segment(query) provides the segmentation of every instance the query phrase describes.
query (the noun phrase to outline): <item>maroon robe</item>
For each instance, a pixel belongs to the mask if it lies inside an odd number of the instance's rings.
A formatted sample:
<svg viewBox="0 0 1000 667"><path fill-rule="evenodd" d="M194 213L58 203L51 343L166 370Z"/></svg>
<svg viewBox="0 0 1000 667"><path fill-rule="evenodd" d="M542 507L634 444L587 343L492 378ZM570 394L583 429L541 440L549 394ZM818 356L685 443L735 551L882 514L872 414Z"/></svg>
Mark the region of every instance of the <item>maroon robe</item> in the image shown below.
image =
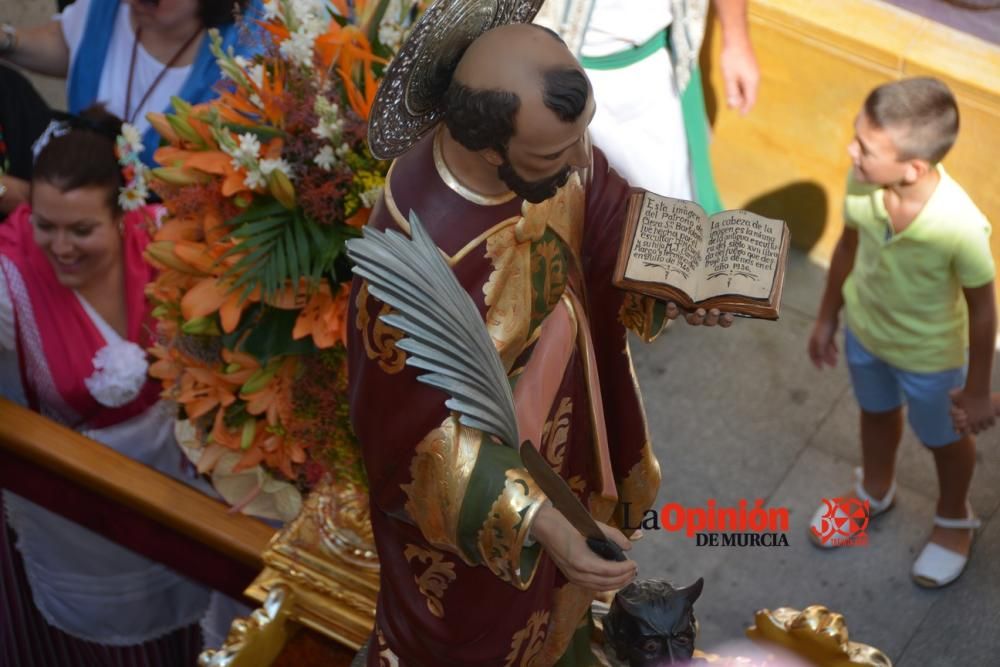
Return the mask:
<svg viewBox="0 0 1000 667"><path fill-rule="evenodd" d="M382 571L375 634L368 665L387 664L466 667L556 663L587 616L591 596L567 582L538 544L527 546L531 520L545 498L521 465L516 451L457 423L444 405L445 394L416 381L417 372L403 365L405 354L393 346L401 334L377 320L386 307L367 294L367 286L356 278L352 287L349 340L351 418L363 450L370 485L371 517ZM433 134L395 161L382 201L369 225L408 230L404 217L414 210L483 314L516 388L539 342L538 330L560 306L560 319L543 339L554 352L531 377L546 379L550 386L544 399L533 388L522 391L541 415L539 448L599 520L612 523L627 500L631 517L641 516L656 496L660 471L651 453L643 411L627 350L625 321L649 333L642 314L654 311L643 300L611 286L629 188L595 149L593 168L576 182L576 198L565 192L534 208L533 227L522 216L522 199L477 204L450 188L435 161ZM566 359L552 366L561 349Z"/></svg>

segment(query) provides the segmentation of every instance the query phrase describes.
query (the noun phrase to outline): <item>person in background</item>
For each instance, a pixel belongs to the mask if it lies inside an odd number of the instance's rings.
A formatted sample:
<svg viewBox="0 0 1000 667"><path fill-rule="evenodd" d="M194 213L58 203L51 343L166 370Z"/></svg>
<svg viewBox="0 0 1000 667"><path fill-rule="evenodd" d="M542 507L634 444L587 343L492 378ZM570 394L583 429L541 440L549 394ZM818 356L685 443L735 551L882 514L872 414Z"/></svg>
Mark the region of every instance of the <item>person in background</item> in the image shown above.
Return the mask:
<svg viewBox="0 0 1000 667"><path fill-rule="evenodd" d="M143 136L143 159L149 166L160 139L146 120L146 113L170 111L173 95L195 104L215 97L213 89L222 76L211 52L207 32L211 27L221 30L224 46L248 53L251 45L240 45L235 13L246 6L249 0L77 0L53 19L39 26L16 28L7 24L0 25L0 60L42 75L66 78L69 113L76 113L98 101L111 113L136 126ZM0 214L7 214L27 199L32 161L31 147L52 118L52 112L28 81L14 69L0 64L0 123L6 139L9 166L0 178Z"/></svg>
<svg viewBox="0 0 1000 667"><path fill-rule="evenodd" d="M994 287L995 269L989 243L990 223L940 163L958 137L959 111L954 96L944 83L932 78L911 78L884 84L869 93L855 121L855 136L848 149L853 161L844 208L845 228L834 252L822 301L808 344L808 353L815 366L835 365L838 354L835 338L841 307L846 312L845 353L861 415L862 463L853 495L868 502L872 518L893 507L895 459L903 428L903 403L907 404L908 421L922 443L933 453L941 492L930 538L912 567L912 576L917 584L935 589L958 579L967 564L974 529L980 526L967 499L975 464L975 433L995 421L989 393L997 323ZM838 541L816 539L845 516L830 515L823 506L813 517L810 534L819 546L837 546ZM955 390L954 403L965 410L967 428L959 434L951 422L949 393Z"/></svg>
<svg viewBox="0 0 1000 667"><path fill-rule="evenodd" d="M19 206L0 228L0 366L20 381L7 397L20 398L33 410L142 463L189 483L173 434L174 414L159 401L160 386L148 377L146 351L155 326L144 290L154 272L143 256L154 211L143 205L138 133L98 107L55 124L34 165L28 203ZM11 665L67 665L87 667L127 664L194 665L203 643L198 623L209 605L210 591L155 563L6 491L0 501L7 519L0 532L0 644ZM120 142L122 159L116 155L116 140Z"/></svg>
<svg viewBox="0 0 1000 667"><path fill-rule="evenodd" d="M558 31L579 58L593 87L599 109L589 129L594 142L607 156L610 164L633 185L668 196L699 201L709 214L723 209L714 181L708 153L708 127L698 60L705 32L710 0L548 0L535 21ZM728 106L745 114L755 105L760 72L751 45L747 17L747 0L712 0L722 33L720 64Z"/></svg>

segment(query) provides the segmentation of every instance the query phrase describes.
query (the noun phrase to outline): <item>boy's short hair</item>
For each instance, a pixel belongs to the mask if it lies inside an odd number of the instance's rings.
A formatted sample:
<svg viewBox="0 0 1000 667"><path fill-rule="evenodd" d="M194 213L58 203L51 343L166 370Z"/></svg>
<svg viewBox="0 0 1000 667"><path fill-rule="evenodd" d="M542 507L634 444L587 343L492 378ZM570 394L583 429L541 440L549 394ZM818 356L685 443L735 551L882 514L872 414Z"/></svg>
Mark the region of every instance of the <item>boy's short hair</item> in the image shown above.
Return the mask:
<svg viewBox="0 0 1000 667"><path fill-rule="evenodd" d="M874 89L865 100L864 110L870 122L881 129L896 128L904 131L894 140L901 160L922 159L934 164L940 161L952 147L957 137L959 126L959 114L956 101L950 89L940 80L929 77L918 77L905 79L884 84Z"/></svg>

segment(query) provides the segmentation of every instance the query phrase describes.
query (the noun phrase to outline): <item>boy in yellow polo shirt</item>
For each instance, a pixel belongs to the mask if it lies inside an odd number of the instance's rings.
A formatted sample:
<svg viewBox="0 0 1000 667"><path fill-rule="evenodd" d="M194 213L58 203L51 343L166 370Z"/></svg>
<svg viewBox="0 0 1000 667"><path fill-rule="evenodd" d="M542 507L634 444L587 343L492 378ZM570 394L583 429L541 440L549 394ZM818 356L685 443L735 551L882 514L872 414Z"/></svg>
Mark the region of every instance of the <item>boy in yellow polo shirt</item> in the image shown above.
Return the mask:
<svg viewBox="0 0 1000 667"><path fill-rule="evenodd" d="M848 149L853 161L845 202L845 228L834 253L819 313L809 340L808 353L816 367L836 364L838 318L842 305L846 313L845 353L861 415L862 466L852 495L869 503L870 517L889 510L893 502L895 457L902 434L904 401L910 426L934 455L941 493L930 539L913 565L912 576L919 585L940 588L958 578L967 563L974 529L980 525L966 499L976 459L973 433L989 426L994 420L989 391L996 331L994 284L995 269L989 246L990 223L939 163L954 143L958 129L958 107L952 94L942 82L929 78L912 78L882 85L870 93L855 121L855 136ZM819 546L836 546L839 541L829 538L843 522L842 510L822 507L813 518L810 534ZM956 390L955 402L963 408L970 427L963 434L953 430L949 392Z"/></svg>

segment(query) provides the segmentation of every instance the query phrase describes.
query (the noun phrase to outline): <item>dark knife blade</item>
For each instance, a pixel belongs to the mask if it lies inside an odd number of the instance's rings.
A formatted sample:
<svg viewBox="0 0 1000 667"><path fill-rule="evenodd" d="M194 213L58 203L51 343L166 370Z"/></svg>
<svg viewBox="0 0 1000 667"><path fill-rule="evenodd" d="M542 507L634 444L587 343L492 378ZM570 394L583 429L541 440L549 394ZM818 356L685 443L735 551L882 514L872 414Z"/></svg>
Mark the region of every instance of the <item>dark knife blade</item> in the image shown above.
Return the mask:
<svg viewBox="0 0 1000 667"><path fill-rule="evenodd" d="M579 500L562 477L555 472L529 440L520 445L520 459L534 480L556 508L585 538L590 549L606 560L623 561L628 559L622 550L616 543L608 539L587 510Z"/></svg>

